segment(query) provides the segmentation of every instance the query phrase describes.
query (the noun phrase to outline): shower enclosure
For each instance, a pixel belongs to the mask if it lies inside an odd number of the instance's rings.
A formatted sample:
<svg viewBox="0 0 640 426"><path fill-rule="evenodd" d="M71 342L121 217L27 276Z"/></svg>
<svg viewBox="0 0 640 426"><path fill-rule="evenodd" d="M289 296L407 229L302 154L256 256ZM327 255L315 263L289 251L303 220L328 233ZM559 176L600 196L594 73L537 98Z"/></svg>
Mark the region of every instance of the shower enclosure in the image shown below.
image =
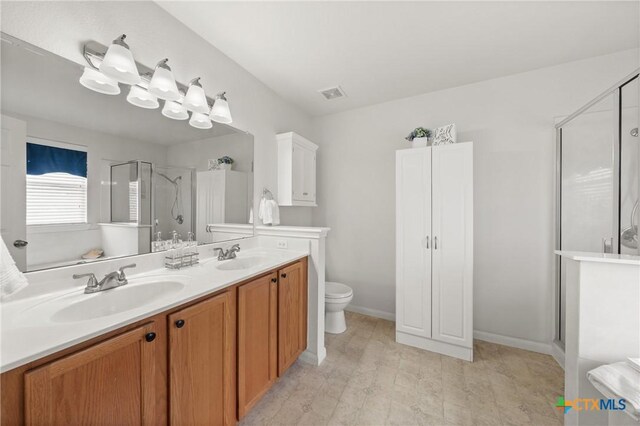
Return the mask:
<svg viewBox="0 0 640 426"><path fill-rule="evenodd" d="M639 112L638 108L639 88L638 70L556 125L556 250L640 255L638 236L640 186L640 140L638 136ZM564 258L556 255L556 280L555 305L556 343L564 348L565 334L565 281L566 267ZM607 286L603 282L603 291Z"/></svg>

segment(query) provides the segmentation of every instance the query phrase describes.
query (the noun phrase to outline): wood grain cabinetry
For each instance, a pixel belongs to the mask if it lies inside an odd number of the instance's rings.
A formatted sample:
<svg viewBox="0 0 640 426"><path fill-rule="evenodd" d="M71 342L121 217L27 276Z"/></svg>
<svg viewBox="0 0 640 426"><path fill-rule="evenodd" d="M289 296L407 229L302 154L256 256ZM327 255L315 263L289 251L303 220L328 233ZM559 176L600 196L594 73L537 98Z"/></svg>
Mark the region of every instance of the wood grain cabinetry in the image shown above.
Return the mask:
<svg viewBox="0 0 640 426"><path fill-rule="evenodd" d="M306 348L307 344L307 264L305 260L286 267L278 271L278 374L282 375L293 363Z"/></svg>
<svg viewBox="0 0 640 426"><path fill-rule="evenodd" d="M277 342L278 335L277 320L278 303L277 272L259 278L238 288L238 413L240 420L250 409L268 390L277 378L277 355L278 351Z"/></svg>
<svg viewBox="0 0 640 426"><path fill-rule="evenodd" d="M235 331L232 316L232 292L229 291L169 315L169 391L170 425L195 424L220 425L235 423L235 410L232 383L235 379L232 359L234 352L232 347L235 341Z"/></svg>
<svg viewBox="0 0 640 426"><path fill-rule="evenodd" d="M4 373L0 377L0 425L66 425L79 424L128 425L184 425L188 424L233 425L255 405L277 379L307 347L307 262L306 258L256 278L127 326Z"/></svg>
<svg viewBox="0 0 640 426"><path fill-rule="evenodd" d="M157 402L162 383L158 376L162 374L161 358L157 355L163 350L156 339L158 330L156 324L151 322L78 352L29 371L24 376L25 422L30 425L53 425L94 424L98 418L102 424L125 425L155 425L165 423L163 406Z"/></svg>

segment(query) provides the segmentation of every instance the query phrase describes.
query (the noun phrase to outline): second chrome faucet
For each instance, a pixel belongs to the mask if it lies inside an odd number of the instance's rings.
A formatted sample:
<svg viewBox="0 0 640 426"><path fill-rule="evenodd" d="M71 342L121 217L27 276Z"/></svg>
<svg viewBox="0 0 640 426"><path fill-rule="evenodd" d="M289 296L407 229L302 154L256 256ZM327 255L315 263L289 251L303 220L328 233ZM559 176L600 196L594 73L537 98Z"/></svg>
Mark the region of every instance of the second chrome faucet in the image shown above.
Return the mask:
<svg viewBox="0 0 640 426"><path fill-rule="evenodd" d="M218 251L218 260L227 260L236 258L236 253L240 251L240 247L239 244L235 244L232 246L226 251L222 248L218 247L214 248L214 252Z"/></svg>

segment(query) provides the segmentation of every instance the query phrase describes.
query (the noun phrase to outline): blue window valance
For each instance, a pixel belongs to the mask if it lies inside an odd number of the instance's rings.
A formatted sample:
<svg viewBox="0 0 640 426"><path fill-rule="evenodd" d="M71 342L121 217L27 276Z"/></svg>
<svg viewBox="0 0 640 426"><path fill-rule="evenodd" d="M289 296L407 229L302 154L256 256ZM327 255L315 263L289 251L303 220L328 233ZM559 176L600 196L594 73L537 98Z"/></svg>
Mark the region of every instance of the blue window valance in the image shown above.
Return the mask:
<svg viewBox="0 0 640 426"><path fill-rule="evenodd" d="M60 172L82 177L87 177L87 152L30 143L27 143L27 175L40 175L50 173Z"/></svg>

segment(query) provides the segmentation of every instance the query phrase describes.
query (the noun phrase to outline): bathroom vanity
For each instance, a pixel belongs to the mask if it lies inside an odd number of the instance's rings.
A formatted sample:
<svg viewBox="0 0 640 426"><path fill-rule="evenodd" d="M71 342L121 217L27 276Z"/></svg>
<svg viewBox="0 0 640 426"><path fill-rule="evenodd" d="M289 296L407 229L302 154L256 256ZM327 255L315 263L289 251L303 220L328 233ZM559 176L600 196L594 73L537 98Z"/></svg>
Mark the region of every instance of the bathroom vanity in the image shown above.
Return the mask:
<svg viewBox="0 0 640 426"><path fill-rule="evenodd" d="M89 295L78 286L40 295L34 294L3 306L3 336L1 388L2 424L168 424L234 424L247 413L270 387L295 361L307 347L307 253L291 251L272 252L252 250L233 260L205 259L200 265L179 271L160 270L129 278L129 285ZM119 306L146 294L147 289L155 289L154 301L117 313Z"/></svg>

